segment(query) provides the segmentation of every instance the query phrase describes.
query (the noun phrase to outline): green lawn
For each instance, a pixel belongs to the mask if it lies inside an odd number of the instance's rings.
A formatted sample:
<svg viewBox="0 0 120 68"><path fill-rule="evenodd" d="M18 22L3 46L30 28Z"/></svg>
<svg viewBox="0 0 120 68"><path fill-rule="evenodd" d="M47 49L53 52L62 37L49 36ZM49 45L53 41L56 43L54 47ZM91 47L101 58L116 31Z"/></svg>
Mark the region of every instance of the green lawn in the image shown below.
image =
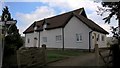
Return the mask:
<svg viewBox="0 0 120 68"><path fill-rule="evenodd" d="M47 50L47 61L50 62L63 59L68 58L73 56L77 56L82 55L87 53L89 52L84 52L77 50L63 50L65 51L59 50Z"/></svg>

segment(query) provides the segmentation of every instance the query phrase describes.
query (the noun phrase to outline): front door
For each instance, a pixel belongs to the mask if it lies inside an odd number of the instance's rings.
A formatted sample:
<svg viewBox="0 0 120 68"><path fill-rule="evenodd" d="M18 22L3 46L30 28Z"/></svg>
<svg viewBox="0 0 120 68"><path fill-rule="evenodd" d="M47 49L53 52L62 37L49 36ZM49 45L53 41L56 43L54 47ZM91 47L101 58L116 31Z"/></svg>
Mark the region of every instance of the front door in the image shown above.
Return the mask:
<svg viewBox="0 0 120 68"><path fill-rule="evenodd" d="M37 38L35 36L34 41L34 47L37 47Z"/></svg>
<svg viewBox="0 0 120 68"><path fill-rule="evenodd" d="M97 44L97 39L96 35L97 37L96 33L93 33L92 36L92 44L91 48L94 49L95 48L95 44Z"/></svg>

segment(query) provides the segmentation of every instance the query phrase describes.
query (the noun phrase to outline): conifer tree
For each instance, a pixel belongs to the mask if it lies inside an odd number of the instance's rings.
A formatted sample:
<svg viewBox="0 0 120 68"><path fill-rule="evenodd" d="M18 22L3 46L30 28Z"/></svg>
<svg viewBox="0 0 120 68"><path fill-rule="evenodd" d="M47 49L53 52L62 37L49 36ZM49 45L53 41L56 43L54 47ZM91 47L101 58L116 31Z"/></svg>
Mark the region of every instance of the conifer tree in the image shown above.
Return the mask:
<svg viewBox="0 0 120 68"><path fill-rule="evenodd" d="M5 24L6 29L5 28L7 35L6 34L5 39L4 52L5 57L6 56L16 53L16 50L20 48L23 44L23 41L19 33L19 29L18 31L16 24L11 25ZM14 18L11 18L11 15L9 11L7 5L4 9L3 7L2 14L1 22L2 21L5 23L8 21L17 21L12 19ZM5 19L5 15L9 16L7 17L7 21L6 22ZM9 29L8 30L8 28L9 28Z"/></svg>

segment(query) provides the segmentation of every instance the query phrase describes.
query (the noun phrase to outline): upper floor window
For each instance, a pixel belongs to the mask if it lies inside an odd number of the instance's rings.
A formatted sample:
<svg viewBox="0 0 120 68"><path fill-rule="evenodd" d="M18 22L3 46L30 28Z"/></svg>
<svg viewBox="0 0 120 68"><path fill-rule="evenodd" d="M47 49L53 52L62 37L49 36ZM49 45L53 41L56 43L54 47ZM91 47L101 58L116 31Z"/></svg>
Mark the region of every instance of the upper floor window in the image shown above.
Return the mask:
<svg viewBox="0 0 120 68"><path fill-rule="evenodd" d="M34 29L34 31L37 30L37 26L35 26Z"/></svg>
<svg viewBox="0 0 120 68"><path fill-rule="evenodd" d="M62 40L62 36L61 35L57 35L56 38L57 43L58 42Z"/></svg>
<svg viewBox="0 0 120 68"><path fill-rule="evenodd" d="M47 28L47 24L45 23L43 26L44 29Z"/></svg>
<svg viewBox="0 0 120 68"><path fill-rule="evenodd" d="M81 34L76 34L76 40L77 42L81 42L82 40L82 34L80 33Z"/></svg>

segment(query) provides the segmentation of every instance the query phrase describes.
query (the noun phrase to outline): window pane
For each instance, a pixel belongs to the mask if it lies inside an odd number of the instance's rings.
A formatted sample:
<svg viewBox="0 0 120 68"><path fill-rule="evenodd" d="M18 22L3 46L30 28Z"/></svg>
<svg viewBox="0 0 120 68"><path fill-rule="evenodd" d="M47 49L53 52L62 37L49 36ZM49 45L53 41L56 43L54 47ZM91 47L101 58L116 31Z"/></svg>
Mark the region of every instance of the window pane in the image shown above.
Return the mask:
<svg viewBox="0 0 120 68"><path fill-rule="evenodd" d="M59 39L60 41L62 36L60 35L59 35Z"/></svg>
<svg viewBox="0 0 120 68"><path fill-rule="evenodd" d="M99 35L98 33L97 40L98 42L99 40Z"/></svg>
<svg viewBox="0 0 120 68"><path fill-rule="evenodd" d="M59 35L57 36L56 37L56 41L59 41L63 39L61 37L63 36Z"/></svg>
<svg viewBox="0 0 120 68"><path fill-rule="evenodd" d="M47 42L47 37L43 37L43 42Z"/></svg>
<svg viewBox="0 0 120 68"><path fill-rule="evenodd" d="M79 33L80 41L82 41L82 35L80 34Z"/></svg>
<svg viewBox="0 0 120 68"><path fill-rule="evenodd" d="M79 41L79 37L77 33L76 36L76 41Z"/></svg>
<svg viewBox="0 0 120 68"><path fill-rule="evenodd" d="M76 41L80 42L81 40L82 42L82 34L76 34Z"/></svg>
<svg viewBox="0 0 120 68"><path fill-rule="evenodd" d="M30 43L30 39L28 37L27 42Z"/></svg>
<svg viewBox="0 0 120 68"><path fill-rule="evenodd" d="M101 41L104 41L104 37L103 34L101 39L103 40Z"/></svg>
<svg viewBox="0 0 120 68"><path fill-rule="evenodd" d="M56 41L58 41L58 36L56 36Z"/></svg>

